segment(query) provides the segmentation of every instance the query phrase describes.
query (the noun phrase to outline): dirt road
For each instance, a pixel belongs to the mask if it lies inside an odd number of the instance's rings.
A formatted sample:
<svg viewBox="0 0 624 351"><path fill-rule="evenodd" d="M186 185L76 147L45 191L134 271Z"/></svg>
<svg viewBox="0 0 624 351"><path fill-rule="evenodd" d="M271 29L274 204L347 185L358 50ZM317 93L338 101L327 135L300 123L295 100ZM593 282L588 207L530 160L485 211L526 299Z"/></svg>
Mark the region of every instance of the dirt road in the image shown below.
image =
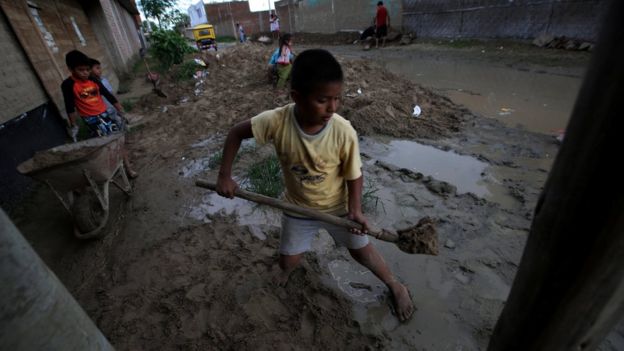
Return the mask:
<svg viewBox="0 0 624 351"><path fill-rule="evenodd" d="M284 289L271 284L277 253L280 214L240 200L226 200L192 186L195 177L215 178L223 136L231 125L289 100L274 94L265 80L265 64L272 49L252 44L225 49L218 60L212 55L202 57L209 64L203 81L165 82L162 87L169 96L166 100L149 94L137 100L133 112L142 125L129 135L130 149L141 176L135 182L136 192L128 202L116 193L118 220L104 240L85 243L71 239L70 224L44 188L13 216L21 229L118 350L208 349L351 350L374 349L421 350L483 350L510 289L531 222L533 209L558 147L552 136L509 125L498 119L485 117L453 102L454 97L394 75L374 61L384 57L381 50L362 61L359 47L333 47L346 72L344 104L340 113L351 120L360 136L368 192L366 214L380 227L402 228L416 223L423 216L436 217L442 248L438 258L404 254L390 244L375 242L398 277L409 285L418 310L410 322L401 326L388 308L388 290L369 273L350 260L344 249L335 249L327 234L321 233L304 263ZM248 169L273 151L248 142L236 163L234 172L242 182ZM388 49L388 56L423 55L420 46L409 49ZM622 345L622 327L603 346L603 350L615 350ZM459 49L442 48L433 55L471 55ZM423 112L418 119L412 116L414 104Z"/></svg>

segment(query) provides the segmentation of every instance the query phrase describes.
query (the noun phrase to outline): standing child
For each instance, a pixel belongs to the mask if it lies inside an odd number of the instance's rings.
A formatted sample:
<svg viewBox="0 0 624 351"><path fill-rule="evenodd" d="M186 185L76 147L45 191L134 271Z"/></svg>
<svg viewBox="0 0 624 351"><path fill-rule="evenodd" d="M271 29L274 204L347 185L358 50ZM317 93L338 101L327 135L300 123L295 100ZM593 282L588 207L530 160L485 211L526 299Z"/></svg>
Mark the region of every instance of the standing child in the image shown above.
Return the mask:
<svg viewBox="0 0 624 351"><path fill-rule="evenodd" d="M237 30L240 42L243 43L247 40L246 39L245 33L243 27L240 23L236 23Z"/></svg>
<svg viewBox="0 0 624 351"><path fill-rule="evenodd" d="M113 89L111 84L106 77L102 75L102 70L101 63L97 60L92 58L90 59L91 73L91 78L102 83L102 84L112 95ZM125 125L124 120L122 115L117 111L112 102L105 98L104 101L107 108L106 112L108 113L109 117L117 126L119 130L125 130Z"/></svg>
<svg viewBox="0 0 624 351"><path fill-rule="evenodd" d="M271 84L275 87L279 78L278 73L278 68L277 61L281 54L279 45L272 54L268 63L268 79ZM294 55L291 50L290 57L290 62L294 61ZM288 33L284 35L291 37Z"/></svg>
<svg viewBox="0 0 624 351"><path fill-rule="evenodd" d="M377 2L377 8L375 17L374 21L375 27L376 48L380 47L379 46L379 39L382 39L382 47L385 47L385 43L389 25L390 27L390 18L387 9L384 5L382 1Z"/></svg>
<svg viewBox="0 0 624 351"><path fill-rule="evenodd" d="M280 37L279 44L279 49L277 58L276 62L277 66L278 79L277 86L278 89L284 89L289 78L292 67L292 61L294 56L292 52L292 37L290 33L285 33Z"/></svg>
<svg viewBox="0 0 624 351"><path fill-rule="evenodd" d="M64 80L61 87L64 98L66 111L68 115L69 125L72 131L72 137L76 140L79 132L80 126L84 127L82 135L85 139L91 137L110 134L112 131L110 128L112 121L109 117L106 111L106 106L102 98L102 95L112 103L118 112L122 112L122 108L115 97L99 82L90 77L90 59L83 53L77 50L73 50L66 54L66 64L72 75ZM135 178L138 174L131 168L126 154L124 151L124 163L130 177Z"/></svg>
<svg viewBox="0 0 624 351"><path fill-rule="evenodd" d="M340 65L329 52L320 49L306 50L296 58L292 69L291 96L296 103L262 113L233 127L226 138L223 153L223 158L217 182L217 191L221 196L232 198L238 185L232 178L232 163L243 139L254 137L259 144L272 143L278 155L286 189L284 197L286 201L301 206L348 218L361 224L361 228L349 230L315 220L304 218L285 212L282 217L278 283L286 285L290 273L297 267L306 251L310 250L312 240L320 228L325 228L332 236L338 245L346 246L354 259L372 271L390 290L397 317L402 321L409 319L414 309L408 290L394 276L380 254L364 234L367 230L367 221L362 213L361 204L363 180L357 135L349 121L335 113L342 95L343 75Z"/></svg>
<svg viewBox="0 0 624 351"><path fill-rule="evenodd" d="M280 27L279 20L278 16L274 13L271 13L270 18L270 30L272 34L272 37L276 40L280 38Z"/></svg>

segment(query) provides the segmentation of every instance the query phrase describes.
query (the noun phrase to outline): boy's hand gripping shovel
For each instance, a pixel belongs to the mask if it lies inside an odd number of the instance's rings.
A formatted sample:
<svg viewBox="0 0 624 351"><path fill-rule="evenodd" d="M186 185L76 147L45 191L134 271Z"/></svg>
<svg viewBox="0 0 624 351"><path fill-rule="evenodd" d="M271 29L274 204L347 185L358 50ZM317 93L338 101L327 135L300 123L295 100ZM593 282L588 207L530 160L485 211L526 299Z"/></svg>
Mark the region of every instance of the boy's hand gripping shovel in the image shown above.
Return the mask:
<svg viewBox="0 0 624 351"><path fill-rule="evenodd" d="M395 243L403 252L412 253L435 255L439 253L437 236L433 220L429 217L422 217L416 226L394 232L386 229L369 228L367 234L380 240ZM332 215L315 210L298 206L284 201L259 194L240 189L236 189L235 196L244 199L301 215L335 225L347 228L361 228L360 224L345 218ZM199 179L195 182L196 186L216 191L216 184L203 179Z"/></svg>

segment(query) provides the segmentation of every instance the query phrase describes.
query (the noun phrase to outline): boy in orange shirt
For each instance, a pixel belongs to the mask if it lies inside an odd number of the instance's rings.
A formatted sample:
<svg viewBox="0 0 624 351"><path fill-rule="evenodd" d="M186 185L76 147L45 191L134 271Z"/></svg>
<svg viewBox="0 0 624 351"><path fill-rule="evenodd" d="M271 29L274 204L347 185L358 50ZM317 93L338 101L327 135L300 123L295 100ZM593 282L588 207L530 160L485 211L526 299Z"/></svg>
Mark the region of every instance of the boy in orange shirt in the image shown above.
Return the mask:
<svg viewBox="0 0 624 351"><path fill-rule="evenodd" d="M68 115L69 125L72 131L72 138L76 141L78 137L80 126L86 125L87 129L81 133L81 139L86 139L91 137L112 134L114 122L109 118L106 105L102 97L102 95L110 101L118 112L122 112L122 107L114 96L103 86L101 82L90 78L91 70L91 65L89 57L83 53L77 50L72 50L66 54L66 64L72 75L64 80L61 87L64 98L66 111ZM134 179L138 174L131 168L126 153L124 152L124 163L129 176Z"/></svg>

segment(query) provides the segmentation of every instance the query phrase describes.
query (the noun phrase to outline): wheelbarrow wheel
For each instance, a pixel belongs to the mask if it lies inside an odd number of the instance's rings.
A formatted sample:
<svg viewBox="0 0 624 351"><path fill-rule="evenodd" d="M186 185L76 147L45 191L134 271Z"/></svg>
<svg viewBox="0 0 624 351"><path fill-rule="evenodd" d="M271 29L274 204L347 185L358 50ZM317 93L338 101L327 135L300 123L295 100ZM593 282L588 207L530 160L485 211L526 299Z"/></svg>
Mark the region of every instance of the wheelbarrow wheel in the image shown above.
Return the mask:
<svg viewBox="0 0 624 351"><path fill-rule="evenodd" d="M91 191L85 191L79 194L77 192L74 196L74 201L72 205L72 212L75 224L80 233L89 233L95 230L102 225L102 222L107 218L106 213L102 208L95 194Z"/></svg>

